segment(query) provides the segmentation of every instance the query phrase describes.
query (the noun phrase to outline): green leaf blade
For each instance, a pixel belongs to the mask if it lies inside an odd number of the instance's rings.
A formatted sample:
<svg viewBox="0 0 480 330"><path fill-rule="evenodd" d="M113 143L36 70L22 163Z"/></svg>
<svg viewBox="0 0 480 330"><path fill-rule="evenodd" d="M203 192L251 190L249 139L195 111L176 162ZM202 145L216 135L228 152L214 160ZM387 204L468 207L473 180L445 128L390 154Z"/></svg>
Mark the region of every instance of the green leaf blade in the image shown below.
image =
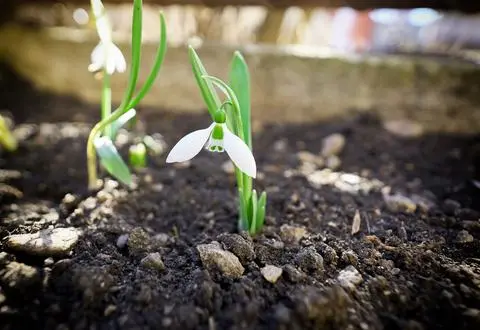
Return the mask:
<svg viewBox="0 0 480 330"><path fill-rule="evenodd" d="M251 124L251 96L250 75L247 63L246 62L240 52L236 51L231 62L229 78L231 87L238 99L243 126L245 141L248 146L252 149Z"/></svg>
<svg viewBox="0 0 480 330"><path fill-rule="evenodd" d="M208 74L200 59L198 55L193 48L194 47L189 46L189 58L192 66L192 70L194 74L196 81L200 89L203 99L207 106L207 109L213 120L216 111L221 105L220 100L211 82L203 80L203 76L207 76Z"/></svg>
<svg viewBox="0 0 480 330"><path fill-rule="evenodd" d="M136 116L136 111L135 109L131 109L129 110L123 114L116 120L111 124L111 135L110 135L113 140L116 136L120 128L121 128Z"/></svg>
<svg viewBox="0 0 480 330"><path fill-rule="evenodd" d="M101 162L102 166L106 169L108 173L123 183L129 186L132 184L132 176L130 171L128 167L121 157L113 143L111 139L105 136L98 138L94 141L94 145Z"/></svg>

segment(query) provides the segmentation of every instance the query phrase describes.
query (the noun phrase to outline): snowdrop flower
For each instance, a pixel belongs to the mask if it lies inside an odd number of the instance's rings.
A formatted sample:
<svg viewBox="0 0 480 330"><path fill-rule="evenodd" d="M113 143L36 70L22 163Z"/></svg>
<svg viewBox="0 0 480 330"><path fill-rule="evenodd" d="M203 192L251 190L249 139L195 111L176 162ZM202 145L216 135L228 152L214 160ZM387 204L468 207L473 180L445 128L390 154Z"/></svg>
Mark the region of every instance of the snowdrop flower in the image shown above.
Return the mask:
<svg viewBox="0 0 480 330"><path fill-rule="evenodd" d="M256 163L250 148L246 145L244 141L230 131L226 124L226 116L224 111L220 110L215 114L214 122L207 128L195 131L188 134L181 139L172 149L166 159L166 163L181 162L189 160L196 156L204 147L211 152L221 152L226 151L233 163L243 172L251 177L256 178Z"/></svg>
<svg viewBox="0 0 480 330"><path fill-rule="evenodd" d="M116 71L121 73L126 71L126 61L121 51L113 42L109 41L106 42L100 41L98 45L94 49L91 54L91 63L87 69L91 72L97 72L104 68L107 74L112 75Z"/></svg>

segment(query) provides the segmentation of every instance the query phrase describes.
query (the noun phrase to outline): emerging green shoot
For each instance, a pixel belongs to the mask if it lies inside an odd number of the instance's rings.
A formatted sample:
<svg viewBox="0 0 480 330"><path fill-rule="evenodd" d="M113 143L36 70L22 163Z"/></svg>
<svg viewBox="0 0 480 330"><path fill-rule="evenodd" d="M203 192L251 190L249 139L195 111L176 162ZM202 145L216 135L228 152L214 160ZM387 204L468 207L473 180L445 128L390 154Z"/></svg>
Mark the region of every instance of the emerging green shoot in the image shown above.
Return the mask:
<svg viewBox="0 0 480 330"><path fill-rule="evenodd" d="M95 17L97 30L100 40L99 44L92 53L92 63L88 69L92 71L102 71L103 84L102 89L102 111L101 121L96 124L90 133L87 144L87 160L88 182L89 188L94 189L98 186L97 171L97 152L104 168L114 177L126 185L132 185L132 174L118 152L113 142L119 128L135 117L136 113L134 109L150 90L159 72L167 50L166 25L164 15L160 12L160 42L151 71L144 84L135 96L140 66L142 31L142 0L134 0L132 23L132 47L130 73L127 87L120 105L115 111L111 112L110 75L117 71L125 71L127 66L123 64L121 53L117 47L113 44L111 36L111 29L101 0L91 0L92 11Z"/></svg>
<svg viewBox="0 0 480 330"><path fill-rule="evenodd" d="M146 167L147 149L144 143L138 143L131 146L130 145L129 152L129 161L130 165L137 169Z"/></svg>
<svg viewBox="0 0 480 330"><path fill-rule="evenodd" d="M256 177L257 167L252 151L250 102L250 78L247 64L239 52L235 52L230 69L230 86L218 78L209 76L194 49L190 46L189 54L193 72L208 110L213 120L212 124L207 128L195 131L184 136L172 149L167 157L167 163L186 161L196 156L204 147L211 152L221 152L226 151L235 166L235 170L239 199L239 229L247 231L251 234L257 234L262 228L264 223L266 204L266 193L264 192L259 196L253 187L252 178ZM226 101L221 103L215 87L219 89L226 96Z"/></svg>
<svg viewBox="0 0 480 330"><path fill-rule="evenodd" d="M1 114L0 116L0 145L7 151L12 152L16 150L18 145L17 146L17 141L10 130L7 123L5 119Z"/></svg>

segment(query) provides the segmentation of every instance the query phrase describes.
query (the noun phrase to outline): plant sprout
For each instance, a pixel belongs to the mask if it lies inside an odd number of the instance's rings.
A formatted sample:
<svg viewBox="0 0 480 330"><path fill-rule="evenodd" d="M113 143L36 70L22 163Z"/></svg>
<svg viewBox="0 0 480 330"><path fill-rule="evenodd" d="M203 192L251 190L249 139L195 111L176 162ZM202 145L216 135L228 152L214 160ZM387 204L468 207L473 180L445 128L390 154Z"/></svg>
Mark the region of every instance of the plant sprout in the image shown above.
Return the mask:
<svg viewBox="0 0 480 330"><path fill-rule="evenodd" d="M18 145L16 140L9 128L7 122L4 117L0 114L0 145L6 150L10 152L14 151L16 150Z"/></svg>
<svg viewBox="0 0 480 330"><path fill-rule="evenodd" d="M239 230L245 230L251 234L255 234L260 231L264 223L267 193L263 192L259 197L255 189L253 189L252 178L256 178L256 163L252 153L250 94L250 79L248 67L242 55L238 51L234 54L230 70L230 85L217 78L208 75L200 59L191 46L189 52L192 69L204 100L213 122L208 128L195 131L186 135L173 147L166 159L167 163L187 161L197 155L203 147L212 152L221 152L226 151L235 166L235 171L239 200ZM215 87L219 89L226 97L225 102L221 103Z"/></svg>
<svg viewBox="0 0 480 330"><path fill-rule="evenodd" d="M100 41L91 54L92 62L89 67L89 71L101 71L103 80L102 91L102 102L101 121L94 126L89 135L87 145L87 160L88 184L90 189L94 189L98 186L97 171L97 152L101 163L108 173L126 185L132 185L132 176L128 167L121 157L114 144L114 140L118 129L135 117L136 113L135 108L150 90L159 72L165 56L167 47L166 26L164 15L160 11L160 42L151 71L144 84L134 97L137 84L140 66L142 31L142 0L134 0L133 6L132 29L132 40L131 65L128 83L121 104L115 111L111 112L111 100L110 75L116 71L121 72L126 70L126 63L118 47L113 43L111 28L101 0L91 0L92 11L95 18L97 31ZM140 149L136 149L135 165L143 164L138 159Z"/></svg>

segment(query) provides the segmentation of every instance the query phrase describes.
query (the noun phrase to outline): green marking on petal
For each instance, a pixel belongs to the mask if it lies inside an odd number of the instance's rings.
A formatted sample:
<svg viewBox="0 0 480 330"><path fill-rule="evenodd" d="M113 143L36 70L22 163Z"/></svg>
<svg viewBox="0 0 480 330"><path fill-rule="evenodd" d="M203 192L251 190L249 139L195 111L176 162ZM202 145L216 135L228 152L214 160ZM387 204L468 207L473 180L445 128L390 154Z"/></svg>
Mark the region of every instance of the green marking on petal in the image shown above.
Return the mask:
<svg viewBox="0 0 480 330"><path fill-rule="evenodd" d="M226 116L225 111L221 110L217 110L215 113L214 117L214 121L219 124L222 124L226 122Z"/></svg>
<svg viewBox="0 0 480 330"><path fill-rule="evenodd" d="M223 128L221 125L215 125L212 132L212 135L211 135L214 140L223 140L224 135Z"/></svg>

